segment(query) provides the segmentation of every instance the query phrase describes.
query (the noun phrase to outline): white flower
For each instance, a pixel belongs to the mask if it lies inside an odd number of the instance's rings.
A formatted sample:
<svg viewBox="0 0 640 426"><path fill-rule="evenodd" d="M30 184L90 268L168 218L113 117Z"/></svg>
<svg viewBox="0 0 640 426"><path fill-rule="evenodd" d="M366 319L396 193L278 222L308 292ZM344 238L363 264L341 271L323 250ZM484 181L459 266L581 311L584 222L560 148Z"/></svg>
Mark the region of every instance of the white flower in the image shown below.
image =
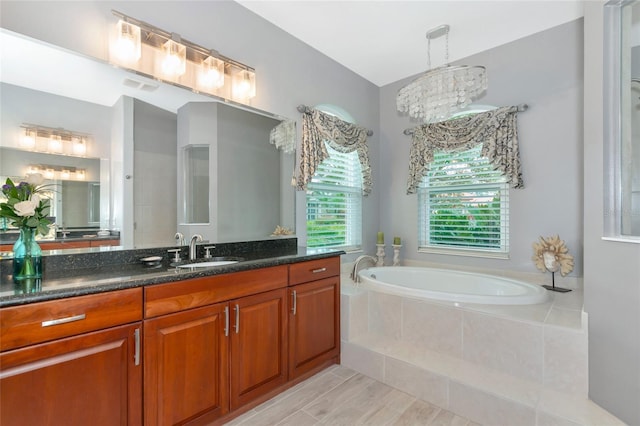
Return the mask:
<svg viewBox="0 0 640 426"><path fill-rule="evenodd" d="M13 207L17 215L23 217L29 217L35 215L35 208L37 207L37 203L32 200L26 200L28 201L17 202Z"/></svg>
<svg viewBox="0 0 640 426"><path fill-rule="evenodd" d="M42 174L40 173L31 173L26 176L26 180L28 184L36 186L40 185L44 182L44 178Z"/></svg>
<svg viewBox="0 0 640 426"><path fill-rule="evenodd" d="M39 205L41 200L41 196L40 195L36 193L31 195L30 200L35 203L36 207L37 206Z"/></svg>

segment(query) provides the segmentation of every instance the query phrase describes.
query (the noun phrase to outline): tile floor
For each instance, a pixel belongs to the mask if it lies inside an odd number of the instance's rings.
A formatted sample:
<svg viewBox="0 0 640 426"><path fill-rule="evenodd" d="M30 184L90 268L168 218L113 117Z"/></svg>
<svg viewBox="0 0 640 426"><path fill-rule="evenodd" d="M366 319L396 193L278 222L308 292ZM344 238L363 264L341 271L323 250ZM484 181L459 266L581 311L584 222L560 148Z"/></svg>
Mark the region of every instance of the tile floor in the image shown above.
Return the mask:
<svg viewBox="0 0 640 426"><path fill-rule="evenodd" d="M295 426L324 425L412 426L479 426L479 425L446 410L418 399L343 366L336 365L326 369L283 393L269 400L230 422L226 425L258 426L287 425Z"/></svg>

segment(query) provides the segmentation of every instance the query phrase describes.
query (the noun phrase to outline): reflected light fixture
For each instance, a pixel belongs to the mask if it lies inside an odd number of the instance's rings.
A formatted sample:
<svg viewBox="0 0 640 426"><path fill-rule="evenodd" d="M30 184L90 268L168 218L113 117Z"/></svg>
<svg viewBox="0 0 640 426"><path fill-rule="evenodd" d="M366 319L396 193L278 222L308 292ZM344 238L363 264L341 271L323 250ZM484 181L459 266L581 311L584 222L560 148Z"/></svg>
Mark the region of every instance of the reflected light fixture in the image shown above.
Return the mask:
<svg viewBox="0 0 640 426"><path fill-rule="evenodd" d="M59 135L55 134L51 134L49 137L48 148L50 152L57 153L62 153L63 149L62 144L62 139Z"/></svg>
<svg viewBox="0 0 640 426"><path fill-rule="evenodd" d="M254 69L220 54L215 50L207 49L182 38L177 33L171 33L113 10L111 11L118 19L115 32L111 34L109 49L109 61L113 64L151 78L161 80L188 89L224 99L247 103L256 94L255 75Z"/></svg>
<svg viewBox="0 0 640 426"><path fill-rule="evenodd" d="M454 113L464 108L486 91L488 83L485 66L449 65L448 39L449 31L449 25L444 24L430 30L425 34L428 41L428 70L410 83L399 90L396 99L398 112L407 113L412 118L427 122L434 122L446 120ZM445 36L445 65L431 69L431 40Z"/></svg>
<svg viewBox="0 0 640 426"><path fill-rule="evenodd" d="M34 152L43 152L55 154L85 157L89 151L89 144L90 134L68 130L59 127L57 128L48 127L35 124L23 123L20 128L24 129L19 141L19 145L22 149Z"/></svg>
<svg viewBox="0 0 640 426"><path fill-rule="evenodd" d="M73 152L75 155L82 156L86 154L86 144L84 138L78 137L74 137L73 139L72 137L73 147Z"/></svg>
<svg viewBox="0 0 640 426"><path fill-rule="evenodd" d="M20 143L21 146L26 149L31 150L35 148L36 140L37 135L35 130L30 129L26 128L24 131L24 133L21 138Z"/></svg>

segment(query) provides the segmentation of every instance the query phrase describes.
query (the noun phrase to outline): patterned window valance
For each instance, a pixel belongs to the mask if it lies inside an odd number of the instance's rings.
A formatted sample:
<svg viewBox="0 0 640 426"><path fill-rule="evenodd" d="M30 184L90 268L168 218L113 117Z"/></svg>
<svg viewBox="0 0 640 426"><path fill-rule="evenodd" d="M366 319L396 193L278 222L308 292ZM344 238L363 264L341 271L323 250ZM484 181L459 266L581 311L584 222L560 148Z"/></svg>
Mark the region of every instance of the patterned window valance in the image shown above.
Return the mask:
<svg viewBox="0 0 640 426"><path fill-rule="evenodd" d="M461 118L418 126L413 131L410 155L409 174L407 186L407 194L416 193L419 183L428 170L429 165L433 160L435 151L460 151L470 149L478 144L482 144L481 155L489 159L496 169L502 171L513 188L523 188L517 133L517 117L518 107L510 106L496 109Z"/></svg>
<svg viewBox="0 0 640 426"><path fill-rule="evenodd" d="M367 129L347 122L336 117L315 109L308 108L303 112L302 123L302 134L301 155L297 185L297 189L306 190L308 184L312 179L318 165L329 156L324 141L328 143L330 147L339 152L346 153L357 151L362 170L363 186L363 195L369 195L372 185L368 153L368 147L366 143L367 135Z"/></svg>

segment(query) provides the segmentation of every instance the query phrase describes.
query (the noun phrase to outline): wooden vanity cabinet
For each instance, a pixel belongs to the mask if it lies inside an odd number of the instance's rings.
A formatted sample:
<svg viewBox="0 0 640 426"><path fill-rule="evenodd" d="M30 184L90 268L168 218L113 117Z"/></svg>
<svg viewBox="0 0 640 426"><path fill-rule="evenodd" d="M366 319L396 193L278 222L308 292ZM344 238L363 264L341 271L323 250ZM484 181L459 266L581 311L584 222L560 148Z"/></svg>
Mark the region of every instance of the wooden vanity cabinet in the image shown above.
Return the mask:
<svg viewBox="0 0 640 426"><path fill-rule="evenodd" d="M190 424L195 425L206 424L284 385L287 380L287 326L286 303L287 266L279 266L257 270L240 272L147 287L145 291L145 310L147 318L144 329L145 377L144 405L146 425Z"/></svg>
<svg viewBox="0 0 640 426"><path fill-rule="evenodd" d="M142 308L142 289L130 289L112 292L5 308L0 311L1 320L0 339L3 348L0 357L0 422L3 426L60 424L69 425L142 425L142 371L140 347Z"/></svg>
<svg viewBox="0 0 640 426"><path fill-rule="evenodd" d="M291 380L331 362L339 363L340 349L340 262L338 257L304 262L290 265L289 310L289 379Z"/></svg>
<svg viewBox="0 0 640 426"><path fill-rule="evenodd" d="M211 421L227 413L229 409L228 339L227 304L216 304L162 316L144 322L144 401L146 425L169 425L180 424L196 419L204 423Z"/></svg>
<svg viewBox="0 0 640 426"><path fill-rule="evenodd" d="M234 410L259 397L285 384L287 381L286 290L284 288L241 298L230 302L230 310L233 314L230 333L231 337L230 367L231 375L231 410Z"/></svg>

